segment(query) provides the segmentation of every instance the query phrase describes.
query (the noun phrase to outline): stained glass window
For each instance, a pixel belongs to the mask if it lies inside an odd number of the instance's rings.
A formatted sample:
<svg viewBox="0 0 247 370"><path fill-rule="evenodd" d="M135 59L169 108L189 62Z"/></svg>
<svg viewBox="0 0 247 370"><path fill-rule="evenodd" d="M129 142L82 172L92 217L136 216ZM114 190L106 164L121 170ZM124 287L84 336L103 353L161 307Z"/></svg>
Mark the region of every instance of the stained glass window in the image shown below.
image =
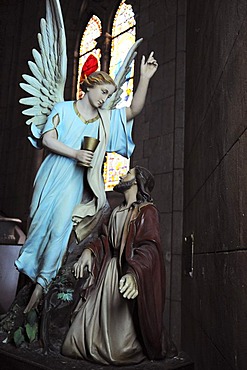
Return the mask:
<svg viewBox="0 0 247 370"><path fill-rule="evenodd" d="M101 36L102 30L101 22L99 18L94 14L89 21L83 34L81 41L79 53L78 77L77 99L82 98L82 93L79 86L82 74L82 70L86 62L90 60L90 56L96 57L98 62L98 69L100 69L100 62L101 50L98 48L96 48L97 43L95 40Z"/></svg>
<svg viewBox="0 0 247 370"><path fill-rule="evenodd" d="M119 183L119 177L126 174L129 168L129 160L113 152L114 153L107 153L106 156L107 160L104 165L104 169L105 189L107 191L111 191L115 185Z"/></svg>
<svg viewBox="0 0 247 370"><path fill-rule="evenodd" d="M111 52L110 71L110 76L115 77L119 69L129 50L134 43L136 38L136 33L134 13L131 5L126 4L125 0L121 1L121 2L114 19L112 31L112 47ZM133 94L133 87L134 65L133 61L130 72L128 73L126 81L122 88L123 88L122 100L119 104L119 107L125 106L129 106L131 102Z"/></svg>
<svg viewBox="0 0 247 370"><path fill-rule="evenodd" d="M129 50L134 43L136 38L136 33L134 13L131 5L126 4L126 0L122 0L120 4L114 19L112 31L112 41L110 67L110 75L114 78L119 70L120 67ZM130 160L115 153L107 153L106 157L107 157L104 167L104 178L106 191L111 190L118 182L120 177L128 171ZM121 100L118 104L118 108L123 107L130 106L133 95L134 61L128 74L126 81L122 88L123 92L121 98Z"/></svg>

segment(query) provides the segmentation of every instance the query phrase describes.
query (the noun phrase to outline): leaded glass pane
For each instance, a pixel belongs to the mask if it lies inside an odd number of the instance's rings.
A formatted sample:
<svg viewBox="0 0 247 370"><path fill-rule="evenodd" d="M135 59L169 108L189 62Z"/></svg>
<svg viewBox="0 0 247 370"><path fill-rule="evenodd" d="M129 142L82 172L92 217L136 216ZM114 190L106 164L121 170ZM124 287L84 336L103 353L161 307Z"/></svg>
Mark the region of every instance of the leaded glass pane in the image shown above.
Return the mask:
<svg viewBox="0 0 247 370"><path fill-rule="evenodd" d="M134 13L131 5L126 4L126 0L122 0L114 18L112 33L112 46L111 51L110 74L114 79L121 65L129 50L134 43L136 38L136 34ZM125 174L128 170L130 161L122 156L115 153L107 153L106 157L106 161L104 165L104 172L105 190L107 191L111 190L119 182L119 177ZM118 104L118 108L123 107L130 106L133 95L134 62L133 61L130 71L127 76L127 80L123 86L123 90L121 102Z"/></svg>
<svg viewBox="0 0 247 370"><path fill-rule="evenodd" d="M125 175L127 172L129 168L129 160L120 155L119 155L115 153L107 153L107 160L105 163L104 168L105 190L107 191L111 191L115 185L119 183L119 177Z"/></svg>
<svg viewBox="0 0 247 370"><path fill-rule="evenodd" d="M121 1L121 2L114 19L112 31L112 46L111 50L110 73L111 77L115 77L119 69L129 50L134 43L136 38L136 33L134 13L131 5L126 4L125 0ZM131 101L133 96L133 87L134 65L133 61L130 71L127 76L127 82L123 85L123 89L122 100L117 107L130 106Z"/></svg>
<svg viewBox="0 0 247 370"><path fill-rule="evenodd" d="M93 15L89 21L83 34L81 41L79 53L78 77L77 99L81 98L81 94L79 86L80 82L82 68L83 66L90 54L93 54L98 60L99 70L100 68L100 60L101 52L99 48L95 48L97 44L96 39L101 36L102 30L101 22L99 18L95 15Z"/></svg>

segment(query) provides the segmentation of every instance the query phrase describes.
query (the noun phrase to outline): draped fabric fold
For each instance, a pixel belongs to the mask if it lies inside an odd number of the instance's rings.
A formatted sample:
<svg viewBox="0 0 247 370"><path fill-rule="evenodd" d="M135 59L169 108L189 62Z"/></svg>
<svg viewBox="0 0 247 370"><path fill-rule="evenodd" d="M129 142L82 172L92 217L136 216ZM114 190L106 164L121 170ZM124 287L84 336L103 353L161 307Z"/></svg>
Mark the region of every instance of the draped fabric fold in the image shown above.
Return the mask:
<svg viewBox="0 0 247 370"><path fill-rule="evenodd" d="M102 235L94 242L84 247L90 249L94 256L94 264L91 279L84 290L79 293L81 297L73 314L73 321L62 348L62 353L67 356L86 359L105 364L121 364L138 363L146 358L158 360L165 357L169 350L170 343L163 325L163 314L165 299L165 273L160 241L159 224L159 216L156 207L151 203L144 203L123 211L117 207L112 213L106 235ZM138 297L132 301L124 299L118 289L119 280L125 273L130 273L135 276L138 286Z"/></svg>

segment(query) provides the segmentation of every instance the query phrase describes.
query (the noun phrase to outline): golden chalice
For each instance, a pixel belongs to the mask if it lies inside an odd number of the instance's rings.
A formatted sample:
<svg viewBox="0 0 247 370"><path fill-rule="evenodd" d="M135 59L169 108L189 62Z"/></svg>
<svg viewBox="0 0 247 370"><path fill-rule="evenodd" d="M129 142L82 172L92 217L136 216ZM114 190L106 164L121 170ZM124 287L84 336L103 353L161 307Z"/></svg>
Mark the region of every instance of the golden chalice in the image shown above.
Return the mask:
<svg viewBox="0 0 247 370"><path fill-rule="evenodd" d="M100 141L99 140L99 139L92 137L85 136L84 138L82 150L87 150L93 152L95 151ZM82 162L78 161L77 163L80 167L81 166L92 168L93 167Z"/></svg>

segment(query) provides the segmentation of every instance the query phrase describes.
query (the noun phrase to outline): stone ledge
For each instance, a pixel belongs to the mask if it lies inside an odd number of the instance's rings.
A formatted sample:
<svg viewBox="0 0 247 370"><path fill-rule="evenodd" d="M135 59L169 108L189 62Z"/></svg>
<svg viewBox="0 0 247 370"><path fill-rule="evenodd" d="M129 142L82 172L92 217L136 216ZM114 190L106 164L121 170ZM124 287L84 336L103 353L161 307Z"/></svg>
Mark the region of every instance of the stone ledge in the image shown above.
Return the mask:
<svg viewBox="0 0 247 370"><path fill-rule="evenodd" d="M61 355L44 355L35 351L31 352L30 350L14 348L13 346L6 344L0 344L0 356L1 370L54 370L66 370L70 369L79 370L79 369L90 370L116 369L123 368L126 370L173 370L177 369L182 370L194 370L194 366L188 355L181 351L178 356L172 359L168 359L161 361L148 361L137 365L121 366L102 365L90 363L82 360L75 360L64 357Z"/></svg>

